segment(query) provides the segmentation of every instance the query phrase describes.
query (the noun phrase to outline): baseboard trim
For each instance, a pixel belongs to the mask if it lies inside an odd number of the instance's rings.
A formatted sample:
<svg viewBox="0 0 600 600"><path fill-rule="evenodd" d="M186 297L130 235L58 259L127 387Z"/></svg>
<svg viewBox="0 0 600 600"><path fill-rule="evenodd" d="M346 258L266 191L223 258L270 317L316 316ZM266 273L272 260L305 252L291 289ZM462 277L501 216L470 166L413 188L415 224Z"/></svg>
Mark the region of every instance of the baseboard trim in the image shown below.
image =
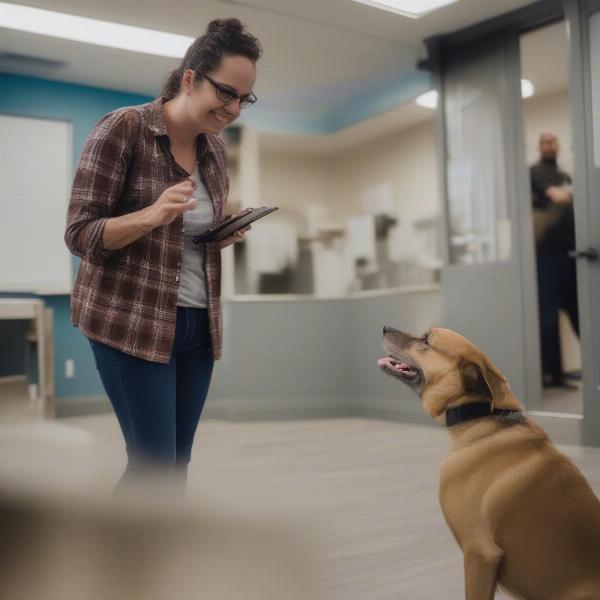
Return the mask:
<svg viewBox="0 0 600 600"><path fill-rule="evenodd" d="M582 430L583 420L567 414L551 413L546 413L542 411L527 411L527 416L546 431L553 443L579 446L583 445Z"/></svg>
<svg viewBox="0 0 600 600"><path fill-rule="evenodd" d="M241 400L209 398L205 405L202 418L224 420L233 422L317 419L353 417L391 421L435 427L438 423L425 413L406 409L401 401L397 408L386 399L379 400L371 398L362 405L342 398L334 398L282 400L270 398ZM536 411L529 411L528 416L546 430L553 442L560 444L582 445L582 421L565 415L560 416ZM112 412L112 407L106 395L80 397L60 398L56 400L56 418L63 418L104 414Z"/></svg>
<svg viewBox="0 0 600 600"><path fill-rule="evenodd" d="M309 419L314 418L332 418L346 416L354 416L354 412L349 403L343 399L337 398L312 399L308 403L306 399L286 399L285 403L278 399L249 399L244 401L228 399L208 398L203 411L202 418L236 421L279 420ZM83 396L56 399L56 418L63 418L110 413L113 409L107 396Z"/></svg>
<svg viewBox="0 0 600 600"><path fill-rule="evenodd" d="M268 398L264 399L249 399L244 401L219 398L208 398L203 411L202 419L217 419L235 422L246 421L265 421L354 417L371 419L390 420L423 425L435 425L434 421L426 414L382 405L378 406L358 406L351 401L340 398L301 399L285 400ZM63 418L111 413L112 407L106 395L79 397L59 398L56 402L56 418Z"/></svg>
<svg viewBox="0 0 600 600"><path fill-rule="evenodd" d="M80 397L57 398L55 401L55 413L57 418L64 418L82 416L90 416L104 414L112 412L112 407L107 396L84 396Z"/></svg>
<svg viewBox="0 0 600 600"><path fill-rule="evenodd" d="M27 378L25 374L18 374L14 375L0 376L0 384L9 384L13 383L26 382Z"/></svg>
<svg viewBox="0 0 600 600"><path fill-rule="evenodd" d="M528 416L537 417L553 418L568 419L583 420L583 415L575 413L555 412L546 411L538 410L530 410L526 413Z"/></svg>
<svg viewBox="0 0 600 600"><path fill-rule="evenodd" d="M252 398L241 401L238 399L208 398L203 411L203 418L228 420L229 421L287 420L323 418L333 418L347 416L351 416L352 408L349 401L343 398L291 399L280 399L266 398L260 399Z"/></svg>
<svg viewBox="0 0 600 600"><path fill-rule="evenodd" d="M362 418L383 420L390 421L396 421L404 423L428 426L440 426L437 422L425 413L418 413L401 409L387 409L363 407L354 407L353 412L353 416L362 417Z"/></svg>

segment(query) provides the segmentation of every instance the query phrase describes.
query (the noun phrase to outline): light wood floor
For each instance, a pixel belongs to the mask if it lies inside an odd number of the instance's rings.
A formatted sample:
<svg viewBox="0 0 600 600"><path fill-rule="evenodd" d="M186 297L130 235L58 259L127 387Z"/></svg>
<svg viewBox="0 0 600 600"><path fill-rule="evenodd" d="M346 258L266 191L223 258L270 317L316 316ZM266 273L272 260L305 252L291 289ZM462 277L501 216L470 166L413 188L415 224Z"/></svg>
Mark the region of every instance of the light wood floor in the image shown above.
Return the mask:
<svg viewBox="0 0 600 600"><path fill-rule="evenodd" d="M317 566L309 581L318 600L461 600L464 591L461 554L445 524L437 502L437 469L447 445L447 435L442 429L363 419L333 419L300 421L235 423L212 420L202 420L197 435L190 472L186 505L200 515L230 515L249 523L263 519L283 524L284 537L298 541L309 562ZM0 424L0 476L35 479L36 484L107 495L120 474L124 459L124 448L115 418L111 415L64 419L52 422ZM587 476L596 493L600 495L600 450L576 447L562 447ZM302 597L291 592L279 600ZM231 600L246 600L243 596L230 595ZM273 572L282 570L273 562Z"/></svg>

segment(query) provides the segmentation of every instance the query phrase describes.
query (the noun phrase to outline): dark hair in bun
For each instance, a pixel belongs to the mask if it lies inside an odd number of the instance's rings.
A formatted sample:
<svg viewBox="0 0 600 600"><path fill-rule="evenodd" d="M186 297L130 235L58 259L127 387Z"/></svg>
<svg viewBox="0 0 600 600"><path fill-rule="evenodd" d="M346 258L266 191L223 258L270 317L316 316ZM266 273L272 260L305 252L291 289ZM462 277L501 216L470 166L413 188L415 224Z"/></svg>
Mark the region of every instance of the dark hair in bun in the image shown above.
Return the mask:
<svg viewBox="0 0 600 600"><path fill-rule="evenodd" d="M243 56L255 62L259 59L262 53L262 48L258 39L250 34L238 19L232 18L228 19L215 19L209 23L205 34L197 38L189 47L178 69L171 72L162 88L161 95L171 100L179 91L182 74L188 69L192 69L196 74L198 80L202 80L205 74L218 68L224 56Z"/></svg>
<svg viewBox="0 0 600 600"><path fill-rule="evenodd" d="M208 24L206 33L208 34L220 32L221 33L230 32L234 32L240 34L244 32L244 27L242 23L237 19L231 18L233 19L216 19L212 21Z"/></svg>

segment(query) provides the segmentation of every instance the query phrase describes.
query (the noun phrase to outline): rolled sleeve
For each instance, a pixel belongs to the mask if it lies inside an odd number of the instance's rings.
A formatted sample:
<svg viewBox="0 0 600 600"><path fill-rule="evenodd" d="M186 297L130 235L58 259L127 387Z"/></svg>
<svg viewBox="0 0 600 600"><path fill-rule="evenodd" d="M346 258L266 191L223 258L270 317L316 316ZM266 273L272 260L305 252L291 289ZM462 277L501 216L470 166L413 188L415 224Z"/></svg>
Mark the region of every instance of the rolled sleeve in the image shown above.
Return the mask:
<svg viewBox="0 0 600 600"><path fill-rule="evenodd" d="M67 216L67 221L64 239L67 246L72 253L88 260L95 258L103 259L121 250L106 250L103 245L103 233L107 220L116 215L119 199L123 191L132 154L139 132L139 117L136 112L121 109L108 114L97 123L85 142L75 174Z"/></svg>

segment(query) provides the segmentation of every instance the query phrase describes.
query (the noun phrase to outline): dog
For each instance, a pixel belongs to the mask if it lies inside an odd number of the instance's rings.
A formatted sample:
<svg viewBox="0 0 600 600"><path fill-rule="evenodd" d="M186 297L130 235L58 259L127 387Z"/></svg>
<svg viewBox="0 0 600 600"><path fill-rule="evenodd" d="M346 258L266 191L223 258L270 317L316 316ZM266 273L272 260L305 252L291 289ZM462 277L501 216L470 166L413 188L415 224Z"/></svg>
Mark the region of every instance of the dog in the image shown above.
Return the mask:
<svg viewBox="0 0 600 600"><path fill-rule="evenodd" d="M383 330L385 357L378 361L379 367L386 373L406 384L420 397L425 411L447 427L452 442L440 468L439 499L444 517L464 555L465 595L466 600L493 600L497 584L517 598L529 600L600 600L600 502L577 467L555 448L544 431L525 416L505 377L485 354L459 333L436 327L418 338L387 326Z"/></svg>

